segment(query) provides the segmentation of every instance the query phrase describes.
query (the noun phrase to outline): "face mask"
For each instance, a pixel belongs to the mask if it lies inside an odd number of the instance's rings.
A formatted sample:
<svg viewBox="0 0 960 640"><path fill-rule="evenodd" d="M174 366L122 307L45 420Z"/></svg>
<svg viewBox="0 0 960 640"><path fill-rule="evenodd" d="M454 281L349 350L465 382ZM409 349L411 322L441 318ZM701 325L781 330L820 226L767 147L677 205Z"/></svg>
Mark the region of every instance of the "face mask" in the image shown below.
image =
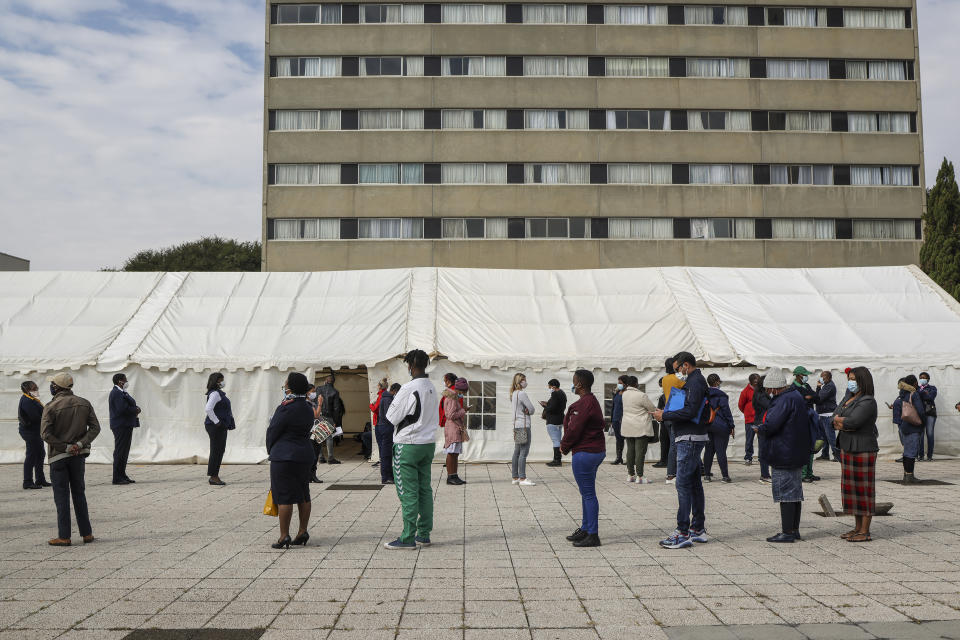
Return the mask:
<svg viewBox="0 0 960 640"><path fill-rule="evenodd" d="M624 387L625 386L621 383L618 383L617 386L617 390L619 391L623 391Z"/></svg>
<svg viewBox="0 0 960 640"><path fill-rule="evenodd" d="M920 386L928 386L926 385L930 382L929 381L928 379L923 379L921 378L919 382Z"/></svg>
<svg viewBox="0 0 960 640"><path fill-rule="evenodd" d="M858 393L858 386L856 381L854 380L848 380L847 387L850 392L854 394Z"/></svg>
<svg viewBox="0 0 960 640"><path fill-rule="evenodd" d="M571 390L571 392L575 394L576 392L576 385L572 385Z"/></svg>
<svg viewBox="0 0 960 640"><path fill-rule="evenodd" d="M317 396L317 393L315 392L311 392L308 394L308 398L311 400L315 400Z"/></svg>
<svg viewBox="0 0 960 640"><path fill-rule="evenodd" d="M50 392L52 396L57 394L56 393L57 387L54 386L56 385L51 384L50 387Z"/></svg>
<svg viewBox="0 0 960 640"><path fill-rule="evenodd" d="M825 384L824 380L821 376L819 379L818 377L818 384L822 385Z"/></svg>
<svg viewBox="0 0 960 640"><path fill-rule="evenodd" d="M807 375L803 375L801 379L803 383L806 383L808 381L808 377Z"/></svg>
<svg viewBox="0 0 960 640"><path fill-rule="evenodd" d="M225 383L222 381L218 383L218 388L220 389L224 389L225 387Z"/></svg>
<svg viewBox="0 0 960 640"><path fill-rule="evenodd" d="M688 377L686 373L679 372L675 374L679 381L686 381L687 377Z"/></svg>
<svg viewBox="0 0 960 640"><path fill-rule="evenodd" d="M34 398L39 399L39 389L35 389L28 392L29 395Z"/></svg>
<svg viewBox="0 0 960 640"><path fill-rule="evenodd" d="M521 381L519 386L520 386L521 389L525 389L527 387L527 383L524 379L524 381Z"/></svg>

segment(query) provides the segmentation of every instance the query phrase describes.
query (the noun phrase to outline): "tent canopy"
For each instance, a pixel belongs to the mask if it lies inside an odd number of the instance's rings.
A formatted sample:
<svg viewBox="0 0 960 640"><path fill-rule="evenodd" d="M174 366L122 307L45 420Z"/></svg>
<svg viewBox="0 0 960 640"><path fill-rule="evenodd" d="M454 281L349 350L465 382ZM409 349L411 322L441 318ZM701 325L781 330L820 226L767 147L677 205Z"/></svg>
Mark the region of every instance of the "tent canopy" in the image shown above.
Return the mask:
<svg viewBox="0 0 960 640"><path fill-rule="evenodd" d="M302 273L0 273L0 369L6 373L44 371L93 365L102 371L115 371L132 364L163 370L247 369L373 366L415 347L484 368L572 369L579 366L621 370L663 366L663 355L686 349L708 363L793 367L798 361L837 366L854 362L875 366L952 365L960 360L960 306L916 268L910 267L807 269L657 268L561 272L438 268Z"/></svg>

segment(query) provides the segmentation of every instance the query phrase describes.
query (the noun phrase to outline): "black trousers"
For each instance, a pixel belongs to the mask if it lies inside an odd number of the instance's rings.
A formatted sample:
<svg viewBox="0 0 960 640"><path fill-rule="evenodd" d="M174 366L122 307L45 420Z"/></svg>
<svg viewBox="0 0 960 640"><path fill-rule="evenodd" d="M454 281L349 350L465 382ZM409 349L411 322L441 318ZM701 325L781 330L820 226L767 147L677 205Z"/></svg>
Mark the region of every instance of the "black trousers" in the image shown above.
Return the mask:
<svg viewBox="0 0 960 640"><path fill-rule="evenodd" d="M46 482L43 467L45 456L44 444L38 432L28 431L21 429L19 431L21 438L26 442L26 454L23 469L23 482L26 484Z"/></svg>
<svg viewBox="0 0 960 640"><path fill-rule="evenodd" d="M114 438L113 467L113 483L127 478L126 469L128 459L131 446L133 427L121 427L116 429L111 428Z"/></svg>
<svg viewBox="0 0 960 640"><path fill-rule="evenodd" d="M50 470L54 499L57 510L58 537L62 539L71 539L71 526L70 503L72 497L73 505L80 535L84 536L91 535L92 531L85 494L85 456L70 456L51 463Z"/></svg>
<svg viewBox="0 0 960 640"><path fill-rule="evenodd" d="M220 468L225 450L228 430L224 425L221 424L217 425L205 425L210 441L210 451L208 461L207 476L219 476Z"/></svg>
<svg viewBox="0 0 960 640"><path fill-rule="evenodd" d="M379 464L381 479L381 483L394 480L393 471L393 429L390 427L376 427L375 432L379 453L380 460Z"/></svg>
<svg viewBox="0 0 960 640"><path fill-rule="evenodd" d="M671 446L670 430L669 426L661 422L659 435L660 453L660 457L659 464L667 464L669 457L669 453Z"/></svg>
<svg viewBox="0 0 960 640"><path fill-rule="evenodd" d="M360 434L362 453L364 459L368 459L371 457L372 449L372 443L373 431L368 431Z"/></svg>

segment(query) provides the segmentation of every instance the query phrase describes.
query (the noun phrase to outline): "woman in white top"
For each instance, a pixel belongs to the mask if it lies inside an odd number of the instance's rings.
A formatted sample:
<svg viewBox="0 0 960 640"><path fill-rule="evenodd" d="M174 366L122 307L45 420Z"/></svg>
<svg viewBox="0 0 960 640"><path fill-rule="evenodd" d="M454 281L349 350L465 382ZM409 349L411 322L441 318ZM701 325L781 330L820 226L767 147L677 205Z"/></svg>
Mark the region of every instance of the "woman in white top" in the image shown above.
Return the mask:
<svg viewBox="0 0 960 640"><path fill-rule="evenodd" d="M525 375L521 373L516 373L510 388L511 406L513 418L513 429L515 448L512 460L513 485L532 486L536 484L526 478L525 467L530 448L531 434L531 418L535 409L525 390L527 383Z"/></svg>
<svg viewBox="0 0 960 640"><path fill-rule="evenodd" d="M628 473L628 483L649 484L649 480L643 476L645 459L649 441L653 439L654 433L652 422L652 413L657 409L645 392L640 390L638 379L634 376L628 376L626 386L622 393L623 412L621 426L621 435L626 441L627 448L626 461Z"/></svg>

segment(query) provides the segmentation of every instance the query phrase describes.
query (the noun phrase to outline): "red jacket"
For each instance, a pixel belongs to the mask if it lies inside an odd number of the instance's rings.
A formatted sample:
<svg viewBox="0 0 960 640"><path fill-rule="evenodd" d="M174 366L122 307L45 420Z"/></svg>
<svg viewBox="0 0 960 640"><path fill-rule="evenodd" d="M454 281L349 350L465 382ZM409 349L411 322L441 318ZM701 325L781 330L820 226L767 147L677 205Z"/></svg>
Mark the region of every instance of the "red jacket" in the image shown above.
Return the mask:
<svg viewBox="0 0 960 640"><path fill-rule="evenodd" d="M753 407L753 402L754 388L748 384L742 391L739 398L738 406L745 418L745 424L750 425L755 424L756 420L755 411Z"/></svg>
<svg viewBox="0 0 960 640"><path fill-rule="evenodd" d="M372 426L376 427L378 423L379 411L382 396L385 390L380 388L378 391L377 398L375 402L369 405L370 409L372 413Z"/></svg>
<svg viewBox="0 0 960 640"><path fill-rule="evenodd" d="M597 453L606 452L606 444L604 435L605 423L602 409L596 397L592 394L586 394L568 407L564 422L563 437L561 443L561 449L563 453L574 452L582 452Z"/></svg>
<svg viewBox="0 0 960 640"><path fill-rule="evenodd" d="M442 400L439 405L439 426L444 427L446 423L446 414L444 408ZM463 399L459 397L459 402L461 409L463 406ZM454 390L454 386L449 386L445 389Z"/></svg>

